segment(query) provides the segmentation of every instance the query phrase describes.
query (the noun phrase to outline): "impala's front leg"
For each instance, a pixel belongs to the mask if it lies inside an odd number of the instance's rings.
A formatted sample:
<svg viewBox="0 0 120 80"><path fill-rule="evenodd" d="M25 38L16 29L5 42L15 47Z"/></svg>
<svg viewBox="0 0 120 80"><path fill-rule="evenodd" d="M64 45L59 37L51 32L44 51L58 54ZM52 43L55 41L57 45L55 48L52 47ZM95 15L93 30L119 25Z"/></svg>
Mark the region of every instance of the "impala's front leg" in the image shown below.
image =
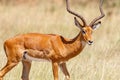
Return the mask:
<svg viewBox="0 0 120 80"><path fill-rule="evenodd" d="M63 63L59 64L60 68L64 74L66 79L66 80L70 80L70 76L66 66L66 63Z"/></svg>
<svg viewBox="0 0 120 80"><path fill-rule="evenodd" d="M22 80L29 80L29 74L31 66L31 62L25 61L23 60L22 62L23 66L22 77L21 76Z"/></svg>
<svg viewBox="0 0 120 80"><path fill-rule="evenodd" d="M53 72L54 80L58 80L58 63L56 62L52 62L52 66Z"/></svg>

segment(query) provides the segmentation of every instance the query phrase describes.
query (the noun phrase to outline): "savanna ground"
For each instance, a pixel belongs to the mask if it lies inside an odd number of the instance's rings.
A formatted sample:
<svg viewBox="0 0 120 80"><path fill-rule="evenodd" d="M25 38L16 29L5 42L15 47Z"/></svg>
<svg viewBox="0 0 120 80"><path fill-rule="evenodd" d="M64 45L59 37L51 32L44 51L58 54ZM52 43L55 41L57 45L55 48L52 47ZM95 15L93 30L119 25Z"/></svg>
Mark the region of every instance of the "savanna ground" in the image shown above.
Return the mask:
<svg viewBox="0 0 120 80"><path fill-rule="evenodd" d="M0 7L0 69L4 66L6 62L6 58L5 53L3 48L3 44L5 40L10 38L16 35L21 34L33 32L40 33L46 33L44 34L50 33L59 34L63 36L68 38L72 38L78 34L79 33L79 29L74 25L73 16L69 14L66 10L65 2L59 4L59 2L58 1L52 2L52 0L35 0L39 2L27 4L28 3L15 3L11 1L12 2L4 2L4 0L1 0ZM87 45L81 54L67 62L67 66L71 76L71 80L120 80L120 25L119 27L120 21L120 1L118 0L110 0L106 1L105 2L103 6L106 16L101 20L102 24L100 28L93 32L94 43L91 47ZM75 0L75 2L71 0L71 6L73 10L81 14L87 19L87 23L88 23L94 18L99 15L99 11L98 7L97 0L93 0L90 2L89 0L85 0L86 2L78 2L81 0ZM53 80L51 63L47 62L32 62L32 67L30 75L30 80ZM20 62L16 67L9 72L4 78L4 80L20 80L21 76L22 69L22 65ZM63 75L61 71L59 71L60 75L59 79L62 80L64 79Z"/></svg>

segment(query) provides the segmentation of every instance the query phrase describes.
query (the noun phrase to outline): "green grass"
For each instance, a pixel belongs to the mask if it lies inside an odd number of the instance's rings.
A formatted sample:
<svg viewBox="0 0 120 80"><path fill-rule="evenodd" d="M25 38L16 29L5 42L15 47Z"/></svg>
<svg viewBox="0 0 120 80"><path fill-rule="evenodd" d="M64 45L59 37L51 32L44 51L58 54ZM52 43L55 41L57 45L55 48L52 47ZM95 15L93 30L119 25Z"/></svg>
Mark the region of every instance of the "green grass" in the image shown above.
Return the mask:
<svg viewBox="0 0 120 80"><path fill-rule="evenodd" d="M68 69L70 73L71 77L71 80L120 80L120 75L119 77L120 71L120 28L119 24L120 20L120 12L119 7L116 7L112 8L104 8L104 9L106 16L105 18L101 20L102 24L100 28L98 29L93 33L94 43L91 47L87 45L81 54L67 62ZM48 3L44 3L44 1L38 5L34 6L18 5L20 6L0 6L0 69L5 65L6 61L6 57L3 48L3 44L5 40L19 34L27 33L31 32L44 33L50 33L59 34L63 36L68 38L72 38L78 34L79 30L75 27L73 19L73 16L69 14L66 10L65 5L60 5ZM45 62L33 62L33 63L30 75L30 80L53 80L51 63ZM89 4L89 5L82 7L79 5L71 5L72 9L73 9L84 16L87 20L88 23L94 18L99 15L99 11L97 7L96 6L98 5L93 5ZM4 80L20 80L21 76L22 69L22 65L21 63L18 65L7 74L4 78ZM60 80L64 79L63 75L61 71L58 72L60 72L59 76ZM112 14L109 16L108 14L110 10Z"/></svg>

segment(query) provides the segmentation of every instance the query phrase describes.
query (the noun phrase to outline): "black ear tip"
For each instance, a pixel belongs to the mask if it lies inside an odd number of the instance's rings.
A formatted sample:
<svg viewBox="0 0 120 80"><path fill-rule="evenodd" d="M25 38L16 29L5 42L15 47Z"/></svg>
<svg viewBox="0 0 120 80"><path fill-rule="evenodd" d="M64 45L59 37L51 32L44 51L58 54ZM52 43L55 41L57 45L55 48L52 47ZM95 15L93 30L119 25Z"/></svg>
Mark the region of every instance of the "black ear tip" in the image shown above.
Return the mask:
<svg viewBox="0 0 120 80"><path fill-rule="evenodd" d="M76 27L77 26L77 22L75 21L77 21L76 18L77 17L74 17L75 23Z"/></svg>
<svg viewBox="0 0 120 80"><path fill-rule="evenodd" d="M76 20L76 17L73 18Z"/></svg>
<svg viewBox="0 0 120 80"><path fill-rule="evenodd" d="M101 24L101 21L97 22Z"/></svg>

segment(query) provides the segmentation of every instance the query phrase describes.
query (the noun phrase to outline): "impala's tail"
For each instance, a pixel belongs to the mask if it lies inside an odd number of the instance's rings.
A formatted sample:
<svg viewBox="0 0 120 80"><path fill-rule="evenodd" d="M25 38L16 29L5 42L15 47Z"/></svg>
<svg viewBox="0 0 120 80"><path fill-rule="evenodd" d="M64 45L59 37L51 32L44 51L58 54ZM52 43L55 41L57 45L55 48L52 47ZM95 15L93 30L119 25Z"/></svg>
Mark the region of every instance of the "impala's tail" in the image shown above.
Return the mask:
<svg viewBox="0 0 120 80"><path fill-rule="evenodd" d="M7 57L8 57L7 54L6 47L6 43L3 44L5 45L3 45L6 56Z"/></svg>

